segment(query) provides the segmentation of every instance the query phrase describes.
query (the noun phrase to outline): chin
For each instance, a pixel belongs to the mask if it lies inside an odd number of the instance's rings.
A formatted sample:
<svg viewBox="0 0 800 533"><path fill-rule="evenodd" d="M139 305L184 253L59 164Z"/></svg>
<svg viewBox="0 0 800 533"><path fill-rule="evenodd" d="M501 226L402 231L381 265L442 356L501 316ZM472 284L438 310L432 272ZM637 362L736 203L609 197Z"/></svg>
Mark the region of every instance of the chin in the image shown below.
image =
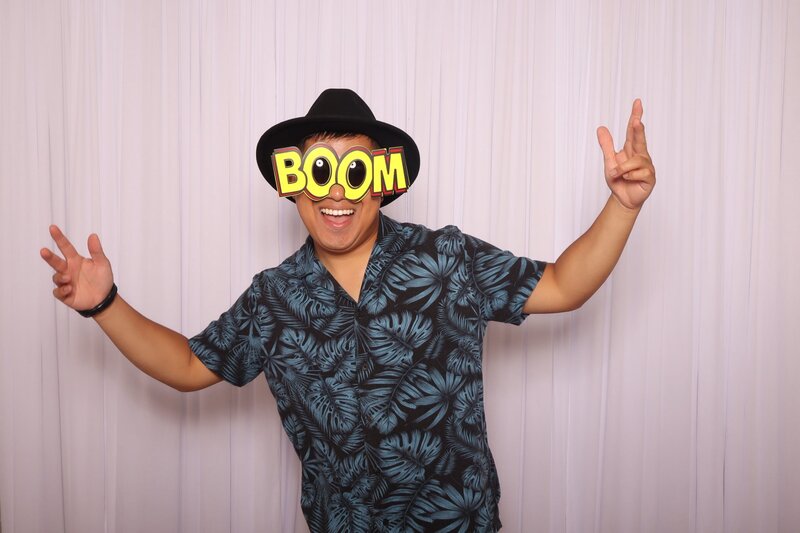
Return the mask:
<svg viewBox="0 0 800 533"><path fill-rule="evenodd" d="M313 231L309 231L313 238L316 246L329 252L339 254L346 253L356 249L366 241L371 240L377 232L377 221L365 221L357 220L358 215L353 215L354 220L348 226L341 228L331 228L323 224L318 224ZM373 231L373 224L376 229Z"/></svg>
<svg viewBox="0 0 800 533"><path fill-rule="evenodd" d="M337 240L314 238L315 247L317 248L333 254L344 254L349 252L356 248L358 243L355 239L345 240Z"/></svg>
<svg viewBox="0 0 800 533"><path fill-rule="evenodd" d="M298 211L318 250L323 250L329 253L338 254L344 254L357 249L363 244L368 242L372 243L377 235L377 229L379 204L365 203L371 200L366 199L360 203L353 203L346 201L334 201L329 198L315 203L308 198L298 199Z"/></svg>

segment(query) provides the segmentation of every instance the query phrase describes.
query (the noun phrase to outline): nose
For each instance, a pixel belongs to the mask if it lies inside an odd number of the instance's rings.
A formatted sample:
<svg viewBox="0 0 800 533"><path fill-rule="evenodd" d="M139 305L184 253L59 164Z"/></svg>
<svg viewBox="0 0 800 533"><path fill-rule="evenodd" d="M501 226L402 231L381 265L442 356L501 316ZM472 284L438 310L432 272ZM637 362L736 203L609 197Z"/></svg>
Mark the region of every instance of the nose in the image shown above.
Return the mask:
<svg viewBox="0 0 800 533"><path fill-rule="evenodd" d="M344 199L344 188L340 184L336 183L331 188L329 194L329 198L335 201L340 201Z"/></svg>

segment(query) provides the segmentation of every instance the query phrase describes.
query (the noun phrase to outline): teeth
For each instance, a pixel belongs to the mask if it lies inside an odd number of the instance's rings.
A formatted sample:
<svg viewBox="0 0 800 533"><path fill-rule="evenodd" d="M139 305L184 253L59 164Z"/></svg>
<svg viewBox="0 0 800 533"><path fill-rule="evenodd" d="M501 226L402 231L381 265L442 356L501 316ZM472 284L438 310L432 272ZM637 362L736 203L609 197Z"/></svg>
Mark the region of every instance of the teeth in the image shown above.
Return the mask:
<svg viewBox="0 0 800 533"><path fill-rule="evenodd" d="M334 209L322 208L321 211L322 214L333 216L348 216L354 213L354 209L346 209L340 210Z"/></svg>

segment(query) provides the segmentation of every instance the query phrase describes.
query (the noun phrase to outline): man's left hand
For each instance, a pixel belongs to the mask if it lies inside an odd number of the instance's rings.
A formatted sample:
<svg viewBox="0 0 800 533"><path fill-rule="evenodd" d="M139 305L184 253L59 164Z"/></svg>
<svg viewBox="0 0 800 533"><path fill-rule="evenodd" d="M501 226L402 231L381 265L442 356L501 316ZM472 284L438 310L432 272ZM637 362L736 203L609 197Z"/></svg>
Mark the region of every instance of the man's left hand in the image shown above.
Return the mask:
<svg viewBox="0 0 800 533"><path fill-rule="evenodd" d="M597 130L598 141L603 152L605 176L607 182L614 196L622 206L634 210L638 210L651 193L656 181L654 167L647 149L644 126L641 120L643 113L643 107L640 99L635 99L627 127L626 140L621 151L616 152L611 134L605 126L601 126Z"/></svg>

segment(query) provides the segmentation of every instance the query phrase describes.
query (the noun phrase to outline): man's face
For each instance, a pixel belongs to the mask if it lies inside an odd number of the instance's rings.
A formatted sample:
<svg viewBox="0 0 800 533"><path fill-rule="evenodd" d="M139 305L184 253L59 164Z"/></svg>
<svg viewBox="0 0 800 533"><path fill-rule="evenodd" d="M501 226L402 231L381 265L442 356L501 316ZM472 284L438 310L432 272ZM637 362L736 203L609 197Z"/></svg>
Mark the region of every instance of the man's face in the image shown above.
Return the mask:
<svg viewBox="0 0 800 533"><path fill-rule="evenodd" d="M299 214L315 244L316 253L347 254L363 246L371 247L377 235L378 225L378 214L382 198L369 195L357 203L344 199L344 190L339 184L333 184L329 196L319 201L313 201L304 194L299 194L295 199ZM369 149L377 148L369 137L358 135L353 137L325 139L325 143L331 146L340 157L351 147L360 146ZM305 151L315 140L311 139L300 148Z"/></svg>

